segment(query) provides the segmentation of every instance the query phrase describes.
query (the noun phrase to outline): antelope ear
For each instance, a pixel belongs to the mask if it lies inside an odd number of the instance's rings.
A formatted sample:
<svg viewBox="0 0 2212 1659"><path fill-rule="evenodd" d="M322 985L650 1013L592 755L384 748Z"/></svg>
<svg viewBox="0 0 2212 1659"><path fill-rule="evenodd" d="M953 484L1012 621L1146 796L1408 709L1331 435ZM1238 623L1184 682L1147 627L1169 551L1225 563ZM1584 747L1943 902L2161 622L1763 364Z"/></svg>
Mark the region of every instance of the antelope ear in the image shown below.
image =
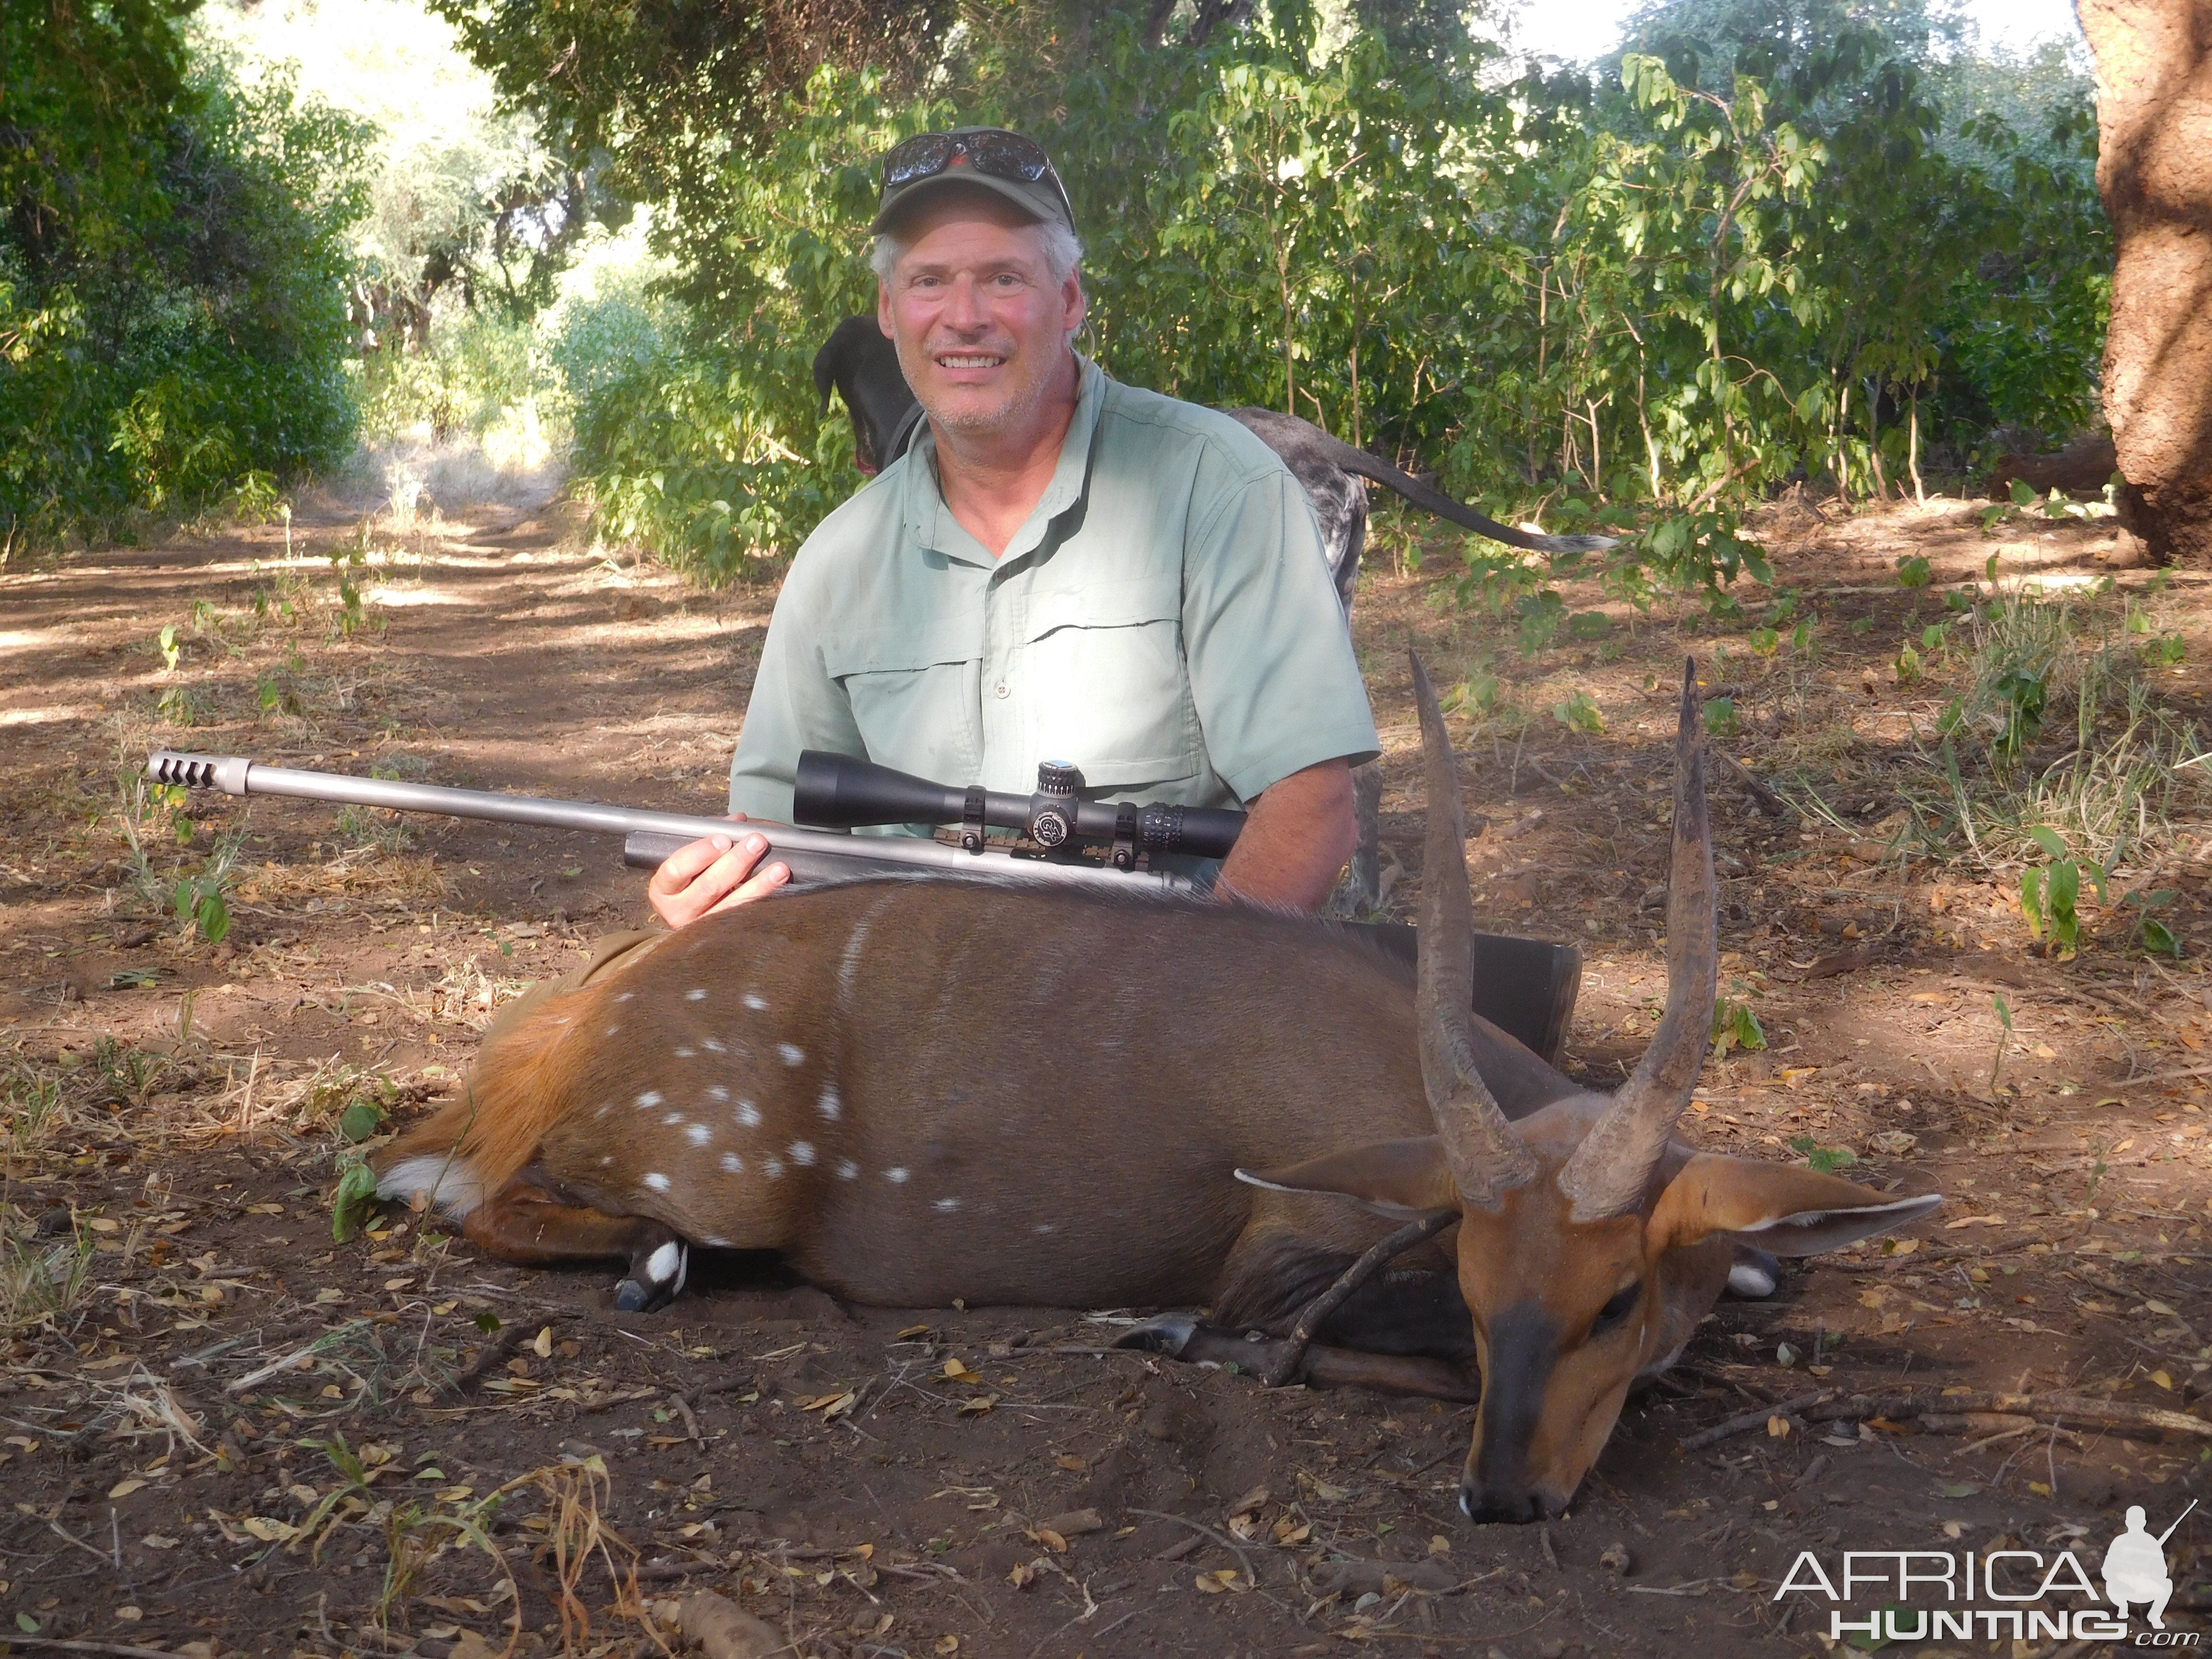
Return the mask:
<svg viewBox="0 0 2212 1659"><path fill-rule="evenodd" d="M1439 1136L1376 1143L1322 1157L1279 1170L1257 1173L1239 1169L1234 1172L1239 1181L1272 1191L1342 1195L1385 1216L1401 1218L1459 1208L1461 1204Z"/></svg>
<svg viewBox="0 0 2212 1659"><path fill-rule="evenodd" d="M1652 1252L1690 1245L1715 1234L1732 1235L1780 1257L1815 1255L1906 1224L1934 1211L1942 1201L1941 1194L1896 1199L1808 1169L1699 1153L1690 1158L1665 1188L1646 1227Z"/></svg>

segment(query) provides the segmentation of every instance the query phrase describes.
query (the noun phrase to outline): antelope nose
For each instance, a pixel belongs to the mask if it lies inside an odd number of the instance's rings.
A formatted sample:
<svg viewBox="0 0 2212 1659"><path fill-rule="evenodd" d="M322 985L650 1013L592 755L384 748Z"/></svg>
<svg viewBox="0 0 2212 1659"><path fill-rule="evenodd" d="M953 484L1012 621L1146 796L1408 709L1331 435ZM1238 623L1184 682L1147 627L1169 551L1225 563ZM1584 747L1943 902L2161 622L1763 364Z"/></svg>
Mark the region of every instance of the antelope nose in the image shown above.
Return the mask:
<svg viewBox="0 0 2212 1659"><path fill-rule="evenodd" d="M1462 1481L1458 1500L1463 1513L1476 1522L1526 1523L1543 1517L1544 1509L1537 1492L1531 1487L1503 1487L1487 1485L1471 1477Z"/></svg>

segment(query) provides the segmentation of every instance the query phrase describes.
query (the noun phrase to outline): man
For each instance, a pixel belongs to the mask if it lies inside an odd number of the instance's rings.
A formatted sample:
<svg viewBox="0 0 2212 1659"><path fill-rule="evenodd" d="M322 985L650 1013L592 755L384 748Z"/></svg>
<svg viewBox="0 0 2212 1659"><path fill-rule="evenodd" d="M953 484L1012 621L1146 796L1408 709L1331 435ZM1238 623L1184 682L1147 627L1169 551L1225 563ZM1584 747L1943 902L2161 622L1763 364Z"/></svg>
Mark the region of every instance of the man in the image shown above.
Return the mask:
<svg viewBox="0 0 2212 1659"><path fill-rule="evenodd" d="M1249 820L1214 890L1238 900L1317 910L1353 845L1350 769L1377 752L1374 727L1305 495L1271 450L1225 415L1115 384L1071 346L1085 312L1072 209L1042 149L1000 129L963 129L908 140L889 154L875 231L879 320L928 419L906 455L824 520L797 555L778 600L731 774L732 815L787 822L798 753L809 747L852 754L941 781L1027 793L1041 759L1073 761L1103 798L1249 807ZM672 926L767 896L789 878L757 835L695 842L662 864L648 889L656 911Z"/></svg>

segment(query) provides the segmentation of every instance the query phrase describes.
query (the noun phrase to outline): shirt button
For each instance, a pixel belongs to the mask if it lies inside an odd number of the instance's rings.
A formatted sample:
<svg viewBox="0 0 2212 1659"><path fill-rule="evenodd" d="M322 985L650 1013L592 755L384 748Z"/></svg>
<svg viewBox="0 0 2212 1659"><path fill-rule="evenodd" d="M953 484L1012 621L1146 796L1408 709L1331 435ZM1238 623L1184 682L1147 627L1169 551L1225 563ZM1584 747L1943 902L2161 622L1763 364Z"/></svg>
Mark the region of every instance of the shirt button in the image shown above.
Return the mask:
<svg viewBox="0 0 2212 1659"><path fill-rule="evenodd" d="M1000 699L1006 699L1010 695L1010 689L1007 684L1002 682L994 686L994 695Z"/></svg>

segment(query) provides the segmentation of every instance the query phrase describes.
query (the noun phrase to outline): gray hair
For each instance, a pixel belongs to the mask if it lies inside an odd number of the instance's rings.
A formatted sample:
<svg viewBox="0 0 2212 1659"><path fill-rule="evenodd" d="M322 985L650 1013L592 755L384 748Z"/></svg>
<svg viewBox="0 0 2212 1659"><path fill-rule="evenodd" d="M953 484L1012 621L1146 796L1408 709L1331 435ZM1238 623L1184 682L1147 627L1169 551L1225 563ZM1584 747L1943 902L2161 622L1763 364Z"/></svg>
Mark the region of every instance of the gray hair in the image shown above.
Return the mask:
<svg viewBox="0 0 2212 1659"><path fill-rule="evenodd" d="M1061 284L1079 270L1084 247L1072 228L1057 220L1038 221L1036 227L1041 233L1042 249L1054 284ZM908 245L887 232L875 236L870 258L871 267L879 282L888 286L897 259L907 251Z"/></svg>

